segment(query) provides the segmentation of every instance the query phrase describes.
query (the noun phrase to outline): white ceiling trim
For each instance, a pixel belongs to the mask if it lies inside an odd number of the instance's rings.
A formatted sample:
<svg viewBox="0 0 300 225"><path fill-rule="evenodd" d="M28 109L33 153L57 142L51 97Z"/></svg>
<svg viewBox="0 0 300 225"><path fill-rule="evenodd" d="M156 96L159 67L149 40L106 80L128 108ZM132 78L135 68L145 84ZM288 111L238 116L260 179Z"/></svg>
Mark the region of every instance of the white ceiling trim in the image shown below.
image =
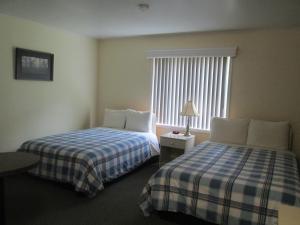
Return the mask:
<svg viewBox="0 0 300 225"><path fill-rule="evenodd" d="M210 48L190 49L178 49L158 50L151 50L147 51L147 58L161 58L180 57L186 57L207 56L219 56L230 57L234 57L237 55L237 51L238 47L237 46L235 47L214 48Z"/></svg>

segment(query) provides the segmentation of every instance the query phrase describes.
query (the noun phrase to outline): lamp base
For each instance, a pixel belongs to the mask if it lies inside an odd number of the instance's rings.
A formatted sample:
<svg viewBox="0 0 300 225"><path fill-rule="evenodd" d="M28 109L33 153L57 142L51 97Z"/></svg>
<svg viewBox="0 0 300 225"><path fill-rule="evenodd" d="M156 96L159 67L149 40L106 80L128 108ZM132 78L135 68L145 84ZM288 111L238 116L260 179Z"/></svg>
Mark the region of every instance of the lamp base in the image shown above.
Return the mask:
<svg viewBox="0 0 300 225"><path fill-rule="evenodd" d="M185 132L184 136L190 136L191 135L190 132L189 123L190 125L190 116L188 116L187 124L186 128L186 132Z"/></svg>
<svg viewBox="0 0 300 225"><path fill-rule="evenodd" d="M185 132L184 136L191 136L191 133L189 132Z"/></svg>

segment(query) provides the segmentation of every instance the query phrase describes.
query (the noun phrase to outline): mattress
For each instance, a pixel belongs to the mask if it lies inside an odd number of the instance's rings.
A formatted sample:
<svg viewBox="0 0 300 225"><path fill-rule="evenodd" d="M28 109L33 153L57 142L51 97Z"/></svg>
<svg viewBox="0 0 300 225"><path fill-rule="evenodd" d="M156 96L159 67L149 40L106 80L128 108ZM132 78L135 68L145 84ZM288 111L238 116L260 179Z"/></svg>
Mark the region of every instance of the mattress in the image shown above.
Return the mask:
<svg viewBox="0 0 300 225"><path fill-rule="evenodd" d="M159 145L153 136L145 133L105 128L96 128L71 132L41 138L27 141L23 143L18 151L29 152L40 156L40 165L30 171L31 174L44 178L66 183L74 185L76 191L85 193L90 197L95 196L97 192L104 188L104 183L114 179L129 172L149 159L153 154L153 146Z"/></svg>
<svg viewBox="0 0 300 225"><path fill-rule="evenodd" d="M233 146L219 143L207 142L197 146L189 152L166 164L161 168L150 178L141 195L140 207L146 216L154 210L185 213L216 224L236 225L240 224L251 225L275 225L278 221L278 208L280 204L284 204L293 206L300 207L300 190L299 175L295 157L291 152L252 148L244 146Z"/></svg>

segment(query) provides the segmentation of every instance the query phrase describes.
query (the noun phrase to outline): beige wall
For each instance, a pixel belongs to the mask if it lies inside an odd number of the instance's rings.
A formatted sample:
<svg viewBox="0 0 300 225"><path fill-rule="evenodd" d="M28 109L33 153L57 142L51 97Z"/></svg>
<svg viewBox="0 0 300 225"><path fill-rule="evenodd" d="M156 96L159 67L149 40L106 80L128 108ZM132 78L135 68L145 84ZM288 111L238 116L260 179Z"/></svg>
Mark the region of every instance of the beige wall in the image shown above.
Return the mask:
<svg viewBox="0 0 300 225"><path fill-rule="evenodd" d="M95 121L97 78L98 41L41 25L33 22L0 15L0 151L12 151L17 149L23 141L32 138L93 126ZM15 47L19 47L54 53L54 82L36 81L30 81L14 80L14 58L13 51Z"/></svg>
<svg viewBox="0 0 300 225"><path fill-rule="evenodd" d="M202 33L155 36L113 39L101 40L99 46L99 111L98 120L101 124L104 107L120 108L131 107L141 110L148 110L150 106L151 85L151 77L149 65L146 58L146 51L154 49L195 48L239 46L238 54L233 63L230 108L230 117L234 118L238 117L274 120L290 120L294 123L300 120L300 27L296 28L240 31ZM199 134L198 142L206 138L208 134ZM158 129L158 134L167 130Z"/></svg>

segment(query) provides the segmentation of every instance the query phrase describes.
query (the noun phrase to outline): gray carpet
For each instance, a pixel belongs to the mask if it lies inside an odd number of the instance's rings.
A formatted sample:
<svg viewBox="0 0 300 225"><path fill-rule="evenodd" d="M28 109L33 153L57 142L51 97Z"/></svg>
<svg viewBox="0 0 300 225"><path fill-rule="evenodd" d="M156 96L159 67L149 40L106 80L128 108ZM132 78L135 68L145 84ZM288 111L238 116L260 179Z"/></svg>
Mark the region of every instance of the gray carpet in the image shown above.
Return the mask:
<svg viewBox="0 0 300 225"><path fill-rule="evenodd" d="M8 177L5 181L6 195L6 209L7 225L105 225L146 225L195 224L209 225L202 221L190 216L186 216L181 214L167 213L157 213L153 214L149 217L144 217L137 205L142 188L149 178L158 168L157 163L153 162L145 165L112 183L106 185L104 190L98 194L95 198L91 199L74 192L70 186L40 179L27 175L21 175L12 177Z"/></svg>

